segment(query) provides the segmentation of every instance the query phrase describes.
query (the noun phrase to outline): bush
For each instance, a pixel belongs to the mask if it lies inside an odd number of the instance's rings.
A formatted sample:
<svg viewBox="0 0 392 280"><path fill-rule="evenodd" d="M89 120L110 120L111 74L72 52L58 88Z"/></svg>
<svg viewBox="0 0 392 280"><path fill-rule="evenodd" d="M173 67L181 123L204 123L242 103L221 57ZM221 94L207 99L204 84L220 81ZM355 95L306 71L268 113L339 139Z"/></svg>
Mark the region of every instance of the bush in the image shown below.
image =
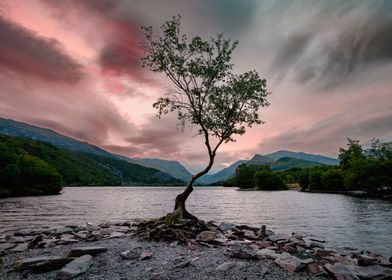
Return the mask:
<svg viewBox="0 0 392 280"><path fill-rule="evenodd" d="M281 176L278 174L268 170L263 170L261 171L257 171L254 175L254 184L257 189L262 190L287 190L288 188Z"/></svg>

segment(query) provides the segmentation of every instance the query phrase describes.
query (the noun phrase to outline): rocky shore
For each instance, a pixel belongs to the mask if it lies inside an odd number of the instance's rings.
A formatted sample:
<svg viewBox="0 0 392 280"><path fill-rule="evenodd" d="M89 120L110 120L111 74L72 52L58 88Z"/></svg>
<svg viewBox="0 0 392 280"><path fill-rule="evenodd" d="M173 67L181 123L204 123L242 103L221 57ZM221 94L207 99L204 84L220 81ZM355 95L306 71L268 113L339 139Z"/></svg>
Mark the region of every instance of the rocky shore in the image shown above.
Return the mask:
<svg viewBox="0 0 392 280"><path fill-rule="evenodd" d="M352 248L329 248L322 239L294 234L278 234L268 230L263 226L259 228L243 225L208 223L185 220L181 223L168 226L161 220L114 223L105 223L98 225L69 225L61 228L14 232L0 235L0 279L110 279L114 280L137 279L296 279L300 280L309 279L392 279L392 258Z"/></svg>

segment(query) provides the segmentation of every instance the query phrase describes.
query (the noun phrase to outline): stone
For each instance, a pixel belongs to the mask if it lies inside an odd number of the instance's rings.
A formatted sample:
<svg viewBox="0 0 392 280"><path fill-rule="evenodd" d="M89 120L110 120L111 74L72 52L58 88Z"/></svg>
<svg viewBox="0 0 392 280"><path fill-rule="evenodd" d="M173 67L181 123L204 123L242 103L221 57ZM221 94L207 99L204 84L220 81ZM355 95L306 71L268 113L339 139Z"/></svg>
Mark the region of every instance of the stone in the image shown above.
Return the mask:
<svg viewBox="0 0 392 280"><path fill-rule="evenodd" d="M231 223L227 223L223 222L221 223L220 223L218 227L220 231L221 230L223 232L229 231L230 230L236 227L235 226L235 225Z"/></svg>
<svg viewBox="0 0 392 280"><path fill-rule="evenodd" d="M54 234L58 236L64 234L68 233L72 233L73 231L74 230L70 227L60 227L62 228L58 228L56 229Z"/></svg>
<svg viewBox="0 0 392 280"><path fill-rule="evenodd" d="M357 265L357 261L358 260L347 257L336 254L333 257L333 262L337 262L347 265Z"/></svg>
<svg viewBox="0 0 392 280"><path fill-rule="evenodd" d="M86 272L91 266L93 262L92 256L90 255L84 255L80 257L73 260L73 261L69 263L60 270L56 276L56 279L63 280L70 279L75 277Z"/></svg>
<svg viewBox="0 0 392 280"><path fill-rule="evenodd" d="M59 269L65 265L73 260L72 258L65 258L58 256L38 256L38 257L23 259L14 264L14 268L17 270L25 270L27 269L41 272Z"/></svg>
<svg viewBox="0 0 392 280"><path fill-rule="evenodd" d="M0 253L3 253L16 246L16 244L8 243L1 243L0 246Z"/></svg>
<svg viewBox="0 0 392 280"><path fill-rule="evenodd" d="M306 258L308 259L304 259L300 261L305 265L307 265L315 262L316 261L312 258Z"/></svg>
<svg viewBox="0 0 392 280"><path fill-rule="evenodd" d="M324 265L325 270L333 277L337 280L359 280L359 279L346 265L338 263L336 263L333 265L332 265L329 263L328 263Z"/></svg>
<svg viewBox="0 0 392 280"><path fill-rule="evenodd" d="M324 249L324 245L321 243L313 241L311 241L309 245L311 248L319 248Z"/></svg>
<svg viewBox="0 0 392 280"><path fill-rule="evenodd" d="M19 244L15 247L9 250L11 252L23 252L27 250L28 248L28 243L21 243Z"/></svg>
<svg viewBox="0 0 392 280"><path fill-rule="evenodd" d="M373 265L377 263L377 259L370 256L364 255L357 255L356 257L358 261L358 265L361 266L366 266Z"/></svg>
<svg viewBox="0 0 392 280"><path fill-rule="evenodd" d="M307 271L311 273L312 274L317 274L321 272L319 265L315 263L311 263L306 266Z"/></svg>
<svg viewBox="0 0 392 280"><path fill-rule="evenodd" d="M371 279L375 278L380 279L392 279L392 269L387 268L379 265L371 265L369 266L349 266L349 269L354 273L361 278L366 279Z"/></svg>
<svg viewBox="0 0 392 280"><path fill-rule="evenodd" d="M142 248L141 247L137 247L130 250L125 251L120 253L120 257L123 259L128 260L137 259L141 257Z"/></svg>
<svg viewBox="0 0 392 280"><path fill-rule="evenodd" d="M262 266L260 273L260 279L263 279L265 275L269 273L269 270L264 266Z"/></svg>
<svg viewBox="0 0 392 280"><path fill-rule="evenodd" d="M86 236L85 240L89 242L92 242L97 241L103 238L103 235L98 232L99 231L95 231L90 233Z"/></svg>
<svg viewBox="0 0 392 280"><path fill-rule="evenodd" d="M126 237L126 234L122 232L114 231L116 232L112 232L108 238L110 239L117 238L122 238Z"/></svg>
<svg viewBox="0 0 392 280"><path fill-rule="evenodd" d="M93 255L93 256L107 251L108 250L106 247L96 246L92 246L90 247L83 247L73 248L68 255L68 257L79 257L83 255Z"/></svg>
<svg viewBox="0 0 392 280"><path fill-rule="evenodd" d="M214 241L215 237L216 237L216 233L213 231L203 231L196 237L196 241L201 242L210 242Z"/></svg>
<svg viewBox="0 0 392 280"><path fill-rule="evenodd" d="M191 261L187 260L180 262L174 265L173 268L176 269L181 269L186 267L190 265L191 263Z"/></svg>
<svg viewBox="0 0 392 280"><path fill-rule="evenodd" d="M264 241L255 241L254 245L255 243L258 247L259 245L259 248L266 248L272 246L272 242L271 241L267 241L263 240Z"/></svg>
<svg viewBox="0 0 392 280"><path fill-rule="evenodd" d="M260 238L264 238L266 235L266 225L262 225L259 230L257 236Z"/></svg>
<svg viewBox="0 0 392 280"><path fill-rule="evenodd" d="M154 254L154 252L149 250L144 250L141 252L140 259L143 260L148 259L152 257Z"/></svg>
<svg viewBox="0 0 392 280"><path fill-rule="evenodd" d="M305 264L302 263L301 260L293 256L288 256L290 257L279 257L275 259L275 263L280 267L289 272L295 272L305 267Z"/></svg>
<svg viewBox="0 0 392 280"><path fill-rule="evenodd" d="M226 271L235 269L239 269L245 266L245 263L243 262L225 262L216 267L217 272L218 271Z"/></svg>
<svg viewBox="0 0 392 280"><path fill-rule="evenodd" d="M318 248L317 247L314 251L314 255L318 257L322 257L331 256L334 252L335 251L329 250Z"/></svg>
<svg viewBox="0 0 392 280"><path fill-rule="evenodd" d="M280 256L281 254L278 253L270 249L268 249L264 248L256 252L257 257L260 259L272 259L274 260Z"/></svg>
<svg viewBox="0 0 392 280"><path fill-rule="evenodd" d="M290 243L286 244L284 244L282 248L282 250L289 253L294 254L297 252L296 247L294 247L294 244Z"/></svg>
<svg viewBox="0 0 392 280"><path fill-rule="evenodd" d="M239 243L234 243L229 247L227 251L227 255L234 258L247 259L256 259L257 257L257 255L243 245Z"/></svg>
<svg viewBox="0 0 392 280"><path fill-rule="evenodd" d="M275 242L282 240L289 240L290 236L289 236L285 234L274 234L267 237L270 238L268 239L272 241Z"/></svg>
<svg viewBox="0 0 392 280"><path fill-rule="evenodd" d="M244 237L250 239L255 239L257 238L255 232L251 230L242 230L243 236Z"/></svg>
<svg viewBox="0 0 392 280"><path fill-rule="evenodd" d="M17 243L25 243L25 240L23 236L12 236L8 235L7 237L6 235L6 239L8 242Z"/></svg>
<svg viewBox="0 0 392 280"><path fill-rule="evenodd" d="M326 241L326 240L321 238L317 238L311 237L313 238L309 238L309 240L321 243L325 243Z"/></svg>

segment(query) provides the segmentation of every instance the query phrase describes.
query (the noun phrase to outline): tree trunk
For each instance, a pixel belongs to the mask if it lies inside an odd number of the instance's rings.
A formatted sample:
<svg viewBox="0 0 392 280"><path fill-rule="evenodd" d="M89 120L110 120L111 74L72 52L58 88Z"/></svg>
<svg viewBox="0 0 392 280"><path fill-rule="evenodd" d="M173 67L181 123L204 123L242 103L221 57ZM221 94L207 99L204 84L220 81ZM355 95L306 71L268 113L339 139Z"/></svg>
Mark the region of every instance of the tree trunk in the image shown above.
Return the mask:
<svg viewBox="0 0 392 280"><path fill-rule="evenodd" d="M207 167L202 171L193 176L192 177L192 178L183 192L177 195L175 201L174 213L178 214L184 219L198 220L197 217L196 217L188 212L185 205L187 199L192 192L193 190L193 183L199 178L208 173L208 172L211 168L213 164L215 154L214 156L210 156L210 161Z"/></svg>

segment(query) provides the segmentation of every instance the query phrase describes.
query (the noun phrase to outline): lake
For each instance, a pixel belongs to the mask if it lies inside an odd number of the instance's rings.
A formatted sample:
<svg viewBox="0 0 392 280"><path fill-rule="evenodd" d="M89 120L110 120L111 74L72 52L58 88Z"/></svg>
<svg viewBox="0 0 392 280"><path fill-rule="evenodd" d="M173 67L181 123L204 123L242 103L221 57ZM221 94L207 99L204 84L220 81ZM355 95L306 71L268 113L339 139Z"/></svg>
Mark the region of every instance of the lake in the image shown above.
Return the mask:
<svg viewBox="0 0 392 280"><path fill-rule="evenodd" d="M392 202L376 199L357 198L343 195L331 194L304 193L296 191L278 191L272 192L238 191L234 188L210 187L196 187L188 200L188 210L200 218L206 220L222 221L259 226L265 223L266 227L279 233L289 233L294 232L306 235L312 235L326 239L330 246L347 246L371 250L388 256L392 256ZM182 191L183 187L66 187L62 195L52 196L9 198L0 200L0 233L10 230L45 226L54 227L70 224L83 224L88 221L97 224L104 221L118 221L131 220L137 218L147 218L160 217L173 209L175 195Z"/></svg>

